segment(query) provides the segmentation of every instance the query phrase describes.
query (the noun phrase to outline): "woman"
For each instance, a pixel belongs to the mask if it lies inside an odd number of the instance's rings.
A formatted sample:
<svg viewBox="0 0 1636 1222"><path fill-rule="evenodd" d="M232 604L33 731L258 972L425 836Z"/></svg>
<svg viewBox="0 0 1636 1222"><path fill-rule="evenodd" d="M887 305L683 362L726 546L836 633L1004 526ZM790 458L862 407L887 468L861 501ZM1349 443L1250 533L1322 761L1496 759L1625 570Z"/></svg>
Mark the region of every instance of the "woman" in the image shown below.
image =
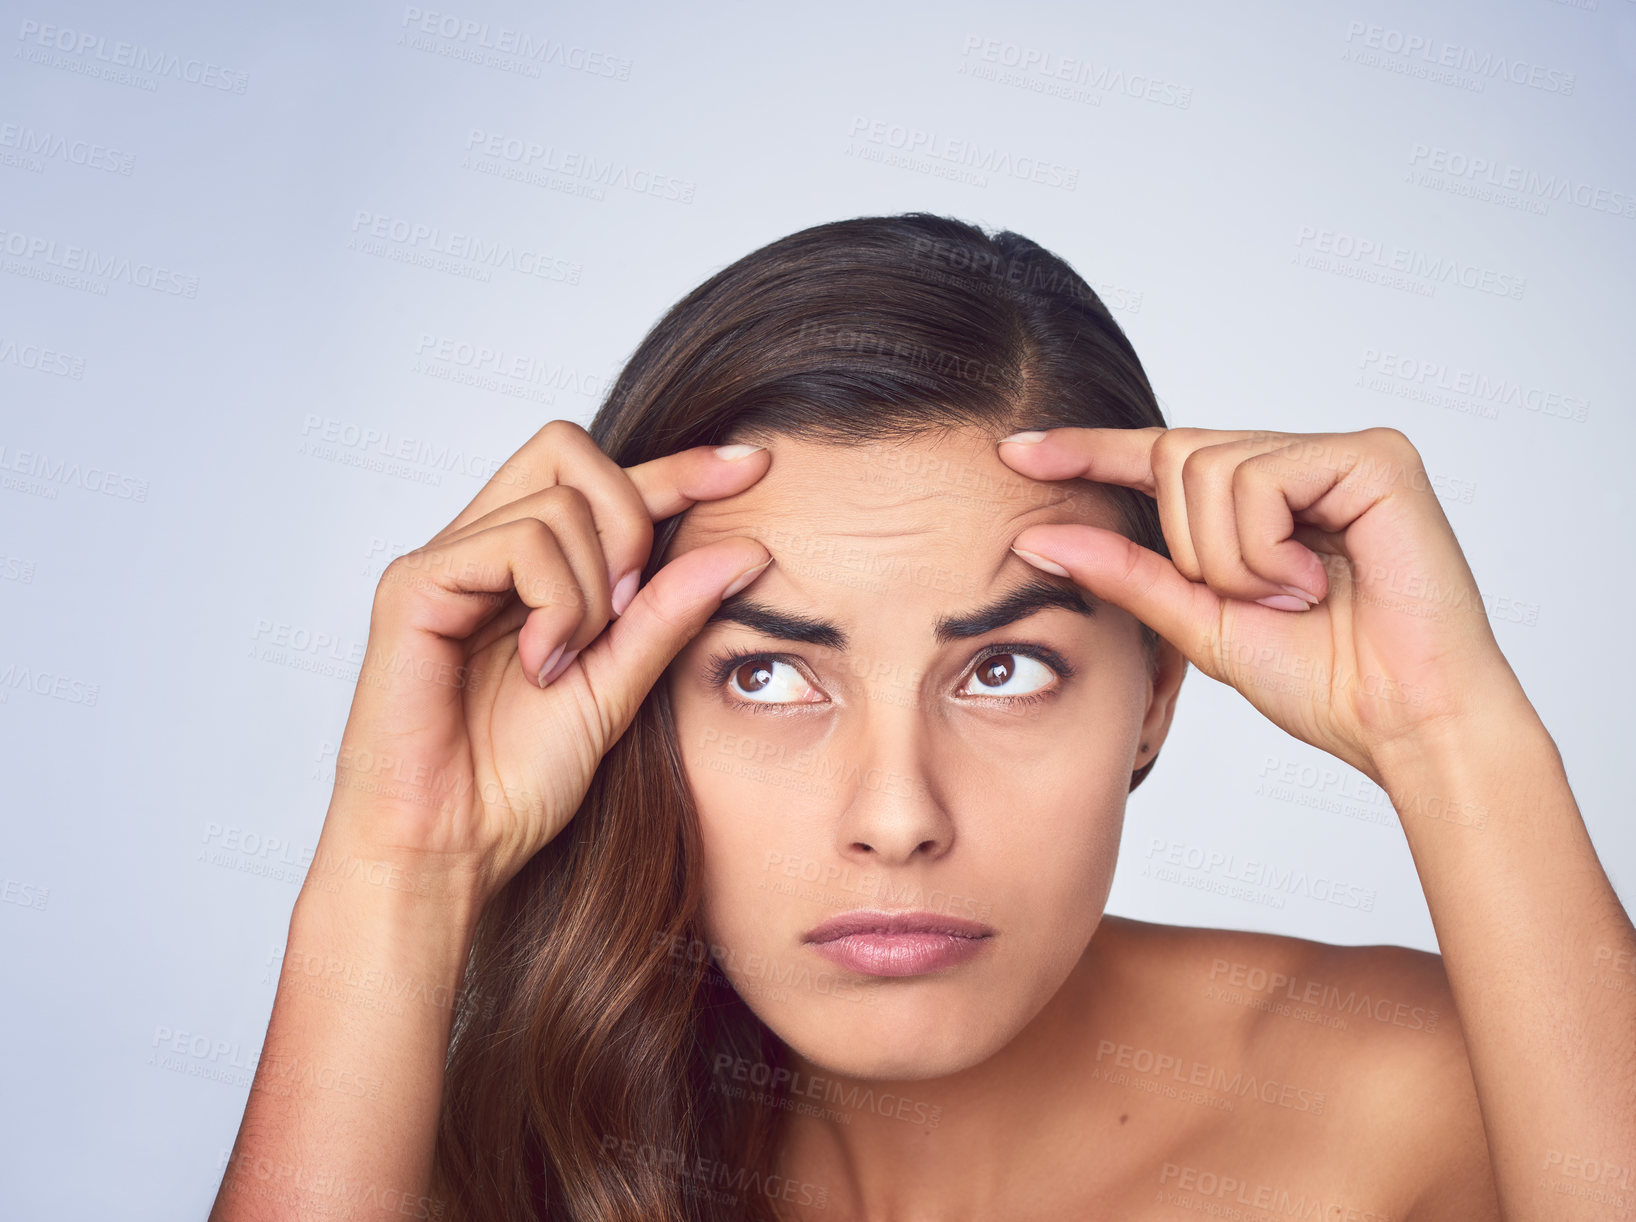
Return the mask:
<svg viewBox="0 0 1636 1222"><path fill-rule="evenodd" d="M1395 429L1304 435L1166 428L1136 354L1095 294L1062 260L1019 236L915 213L817 225L729 265L673 308L638 347L589 431L559 420L543 428L444 531L384 574L318 853L296 907L263 1056L213 1218L364 1214L477 1219L1271 1217L1437 1219L1602 1217L1636 1146L1636 996L1591 969L1632 961L1636 940L1585 834L1555 748L1494 641L1474 581L1411 444ZM1155 764L1188 662L1230 685L1287 732L1354 765L1388 792L1401 818L1446 956L1105 917L1126 797Z"/></svg>

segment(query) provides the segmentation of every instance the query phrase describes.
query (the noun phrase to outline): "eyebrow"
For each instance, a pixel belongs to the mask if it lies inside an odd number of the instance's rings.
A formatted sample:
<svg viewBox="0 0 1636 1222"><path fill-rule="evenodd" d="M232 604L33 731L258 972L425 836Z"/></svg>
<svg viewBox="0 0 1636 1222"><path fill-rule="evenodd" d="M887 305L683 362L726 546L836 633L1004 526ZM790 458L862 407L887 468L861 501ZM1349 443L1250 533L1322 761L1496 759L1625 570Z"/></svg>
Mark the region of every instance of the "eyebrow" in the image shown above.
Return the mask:
<svg viewBox="0 0 1636 1222"><path fill-rule="evenodd" d="M1101 603L1066 579L1053 580L1041 573L1000 594L995 600L964 614L940 617L934 628L934 639L940 645L981 635L1026 618L1045 608L1059 607L1089 618L1094 617ZM748 590L723 601L706 623L735 622L768 637L799 642L840 651L845 650L850 639L844 630L830 621L783 611L750 599Z"/></svg>

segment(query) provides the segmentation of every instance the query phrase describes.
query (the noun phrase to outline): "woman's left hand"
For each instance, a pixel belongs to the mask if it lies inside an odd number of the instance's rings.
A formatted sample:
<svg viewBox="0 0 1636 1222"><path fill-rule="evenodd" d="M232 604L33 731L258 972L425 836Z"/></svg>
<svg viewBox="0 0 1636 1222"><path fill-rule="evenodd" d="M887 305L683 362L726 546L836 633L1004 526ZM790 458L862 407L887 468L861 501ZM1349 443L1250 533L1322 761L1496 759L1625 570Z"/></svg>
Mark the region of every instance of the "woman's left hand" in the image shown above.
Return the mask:
<svg viewBox="0 0 1636 1222"><path fill-rule="evenodd" d="M1122 608L1159 633L1205 674L1233 686L1281 729L1353 765L1378 782L1381 748L1458 723L1498 684L1521 690L1494 638L1479 591L1414 445L1393 427L1320 434L1149 427L1141 429L1052 428L1036 443L999 442L999 456L1010 468L1039 481L1080 479L1138 489L1156 499L1170 560L1109 529L1074 524L1032 525L1018 534L1013 547L1055 563L1093 596ZM1289 591L1307 591L1313 607Z"/></svg>

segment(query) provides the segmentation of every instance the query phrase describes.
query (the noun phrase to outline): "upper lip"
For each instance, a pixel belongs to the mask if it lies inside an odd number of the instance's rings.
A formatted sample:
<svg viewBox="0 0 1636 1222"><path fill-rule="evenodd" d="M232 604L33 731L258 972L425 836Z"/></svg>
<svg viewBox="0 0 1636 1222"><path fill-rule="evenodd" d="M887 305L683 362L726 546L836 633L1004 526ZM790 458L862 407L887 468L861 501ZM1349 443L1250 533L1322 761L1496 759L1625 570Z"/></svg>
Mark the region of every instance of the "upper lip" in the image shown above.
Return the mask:
<svg viewBox="0 0 1636 1222"><path fill-rule="evenodd" d="M827 920L806 933L802 941L809 943L823 943L854 934L885 933L938 933L970 938L992 937L994 930L982 923L925 911L892 911L859 909L840 914Z"/></svg>

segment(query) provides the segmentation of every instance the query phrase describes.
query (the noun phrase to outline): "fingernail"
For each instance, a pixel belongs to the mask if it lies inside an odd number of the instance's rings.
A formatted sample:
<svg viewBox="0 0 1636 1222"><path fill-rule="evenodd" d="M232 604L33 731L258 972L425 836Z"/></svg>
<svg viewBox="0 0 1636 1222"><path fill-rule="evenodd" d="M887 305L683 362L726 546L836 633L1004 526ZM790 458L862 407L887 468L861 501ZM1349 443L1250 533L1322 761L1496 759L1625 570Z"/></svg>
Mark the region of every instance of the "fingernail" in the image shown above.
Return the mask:
<svg viewBox="0 0 1636 1222"><path fill-rule="evenodd" d="M1044 431L1038 430L1028 430L1013 434L1001 439L998 444L1003 444L1009 442L1021 444L1033 444L1044 440L1048 434Z"/></svg>
<svg viewBox="0 0 1636 1222"><path fill-rule="evenodd" d="M1071 576L1067 570L1055 562L1031 552L1013 546L1010 550L1031 564L1045 571L1066 577Z"/></svg>
<svg viewBox="0 0 1636 1222"><path fill-rule="evenodd" d="M555 651L549 656L537 675L537 684L543 688L547 685L550 673L563 652L566 642L557 647Z"/></svg>
<svg viewBox="0 0 1636 1222"><path fill-rule="evenodd" d="M769 556L768 560L742 574L736 579L723 591L721 598L725 599L745 588L771 564L773 558Z"/></svg>
<svg viewBox="0 0 1636 1222"><path fill-rule="evenodd" d="M613 588L611 596L613 613L617 618L625 612L635 595L639 578L639 570L632 570L619 580Z"/></svg>
<svg viewBox="0 0 1636 1222"><path fill-rule="evenodd" d="M765 448L763 446L739 443L717 447L714 452L719 458L730 461L736 461Z"/></svg>
<svg viewBox="0 0 1636 1222"><path fill-rule="evenodd" d="M1289 595L1274 595L1255 600L1258 603L1276 609L1287 611L1306 611L1311 605L1303 599Z"/></svg>
<svg viewBox="0 0 1636 1222"><path fill-rule="evenodd" d="M576 649L565 652L553 667L548 667L542 674L541 687L547 686L564 672L577 656L580 650Z"/></svg>
<svg viewBox="0 0 1636 1222"><path fill-rule="evenodd" d="M1298 587L1280 583L1282 589L1294 596L1301 599L1310 605L1314 605L1321 601L1318 597Z"/></svg>

